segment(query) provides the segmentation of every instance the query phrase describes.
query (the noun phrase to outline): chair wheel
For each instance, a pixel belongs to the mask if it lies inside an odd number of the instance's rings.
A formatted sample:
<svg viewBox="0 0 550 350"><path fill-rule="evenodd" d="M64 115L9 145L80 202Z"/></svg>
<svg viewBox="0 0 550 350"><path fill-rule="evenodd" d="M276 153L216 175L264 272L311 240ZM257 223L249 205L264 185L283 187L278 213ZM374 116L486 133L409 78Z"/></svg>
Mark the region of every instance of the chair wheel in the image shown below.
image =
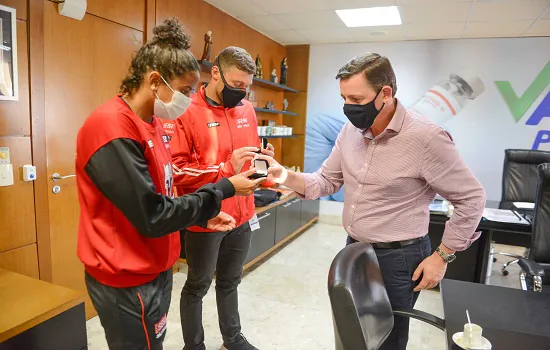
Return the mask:
<svg viewBox="0 0 550 350"><path fill-rule="evenodd" d="M509 271L505 270L502 270L502 274L505 276L509 275Z"/></svg>
<svg viewBox="0 0 550 350"><path fill-rule="evenodd" d="M497 258L494 258L493 256L493 262L497 262Z"/></svg>

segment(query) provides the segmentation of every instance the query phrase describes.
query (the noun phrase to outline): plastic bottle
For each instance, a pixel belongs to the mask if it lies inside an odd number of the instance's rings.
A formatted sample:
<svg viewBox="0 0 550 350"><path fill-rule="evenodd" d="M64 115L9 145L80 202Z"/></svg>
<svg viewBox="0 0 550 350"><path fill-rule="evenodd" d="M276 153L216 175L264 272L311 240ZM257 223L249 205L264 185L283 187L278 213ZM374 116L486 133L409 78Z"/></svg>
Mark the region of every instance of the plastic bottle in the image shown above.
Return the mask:
<svg viewBox="0 0 550 350"><path fill-rule="evenodd" d="M476 75L465 73L459 74L450 74L449 78L441 81L426 92L410 109L415 111L425 116L438 125L443 125L460 112L469 100L474 100L485 91L485 86L482 80Z"/></svg>

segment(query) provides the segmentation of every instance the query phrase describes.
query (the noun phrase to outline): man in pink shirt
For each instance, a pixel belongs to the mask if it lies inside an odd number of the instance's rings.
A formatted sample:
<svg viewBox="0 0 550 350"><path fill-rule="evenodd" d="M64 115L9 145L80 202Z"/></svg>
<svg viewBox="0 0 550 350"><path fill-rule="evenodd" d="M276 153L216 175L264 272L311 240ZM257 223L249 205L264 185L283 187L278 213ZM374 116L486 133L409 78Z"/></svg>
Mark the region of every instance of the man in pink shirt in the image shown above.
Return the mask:
<svg viewBox="0 0 550 350"><path fill-rule="evenodd" d="M345 184L343 223L349 236L347 245L358 241L372 243L377 256L390 300L394 308L413 307L421 290L435 287L444 276L448 264L455 259L454 252L467 249L480 235L475 230L480 221L485 203L485 193L479 182L462 160L449 134L423 116L407 111L395 97L397 86L394 72L388 58L372 53L367 53L353 58L341 68L337 75L344 104L344 113L350 121L341 131L332 152L319 171L311 174L301 174L286 170L270 157L259 155L255 158L268 160L270 166L268 179L285 185L310 200L335 193ZM437 193L449 200L455 207L453 215L447 223L441 243L433 254L428 236L429 206ZM405 350L408 340L409 323L407 318L395 317L394 329L381 349Z"/></svg>

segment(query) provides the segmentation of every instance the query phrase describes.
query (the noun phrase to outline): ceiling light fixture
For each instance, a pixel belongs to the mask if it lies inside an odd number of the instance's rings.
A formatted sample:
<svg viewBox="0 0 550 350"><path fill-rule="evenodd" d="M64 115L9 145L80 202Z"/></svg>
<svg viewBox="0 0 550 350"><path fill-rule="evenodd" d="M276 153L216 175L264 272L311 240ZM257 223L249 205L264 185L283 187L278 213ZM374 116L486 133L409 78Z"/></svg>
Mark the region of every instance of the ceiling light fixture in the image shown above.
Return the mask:
<svg viewBox="0 0 550 350"><path fill-rule="evenodd" d="M401 25L402 23L398 8L397 6L389 6L385 7L378 7L354 9L336 10L337 14L347 27L383 26L397 25Z"/></svg>

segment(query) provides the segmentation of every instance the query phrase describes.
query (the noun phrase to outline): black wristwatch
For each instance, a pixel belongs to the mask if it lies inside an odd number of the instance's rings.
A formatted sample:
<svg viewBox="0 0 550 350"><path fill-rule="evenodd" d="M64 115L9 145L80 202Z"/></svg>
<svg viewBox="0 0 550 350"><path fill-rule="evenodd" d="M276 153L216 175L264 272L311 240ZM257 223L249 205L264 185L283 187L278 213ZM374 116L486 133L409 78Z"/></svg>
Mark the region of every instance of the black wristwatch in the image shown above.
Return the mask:
<svg viewBox="0 0 550 350"><path fill-rule="evenodd" d="M452 263L456 258L456 255L454 254L448 254L443 251L438 247L437 246L436 251L441 257L442 257L444 261L448 263Z"/></svg>

